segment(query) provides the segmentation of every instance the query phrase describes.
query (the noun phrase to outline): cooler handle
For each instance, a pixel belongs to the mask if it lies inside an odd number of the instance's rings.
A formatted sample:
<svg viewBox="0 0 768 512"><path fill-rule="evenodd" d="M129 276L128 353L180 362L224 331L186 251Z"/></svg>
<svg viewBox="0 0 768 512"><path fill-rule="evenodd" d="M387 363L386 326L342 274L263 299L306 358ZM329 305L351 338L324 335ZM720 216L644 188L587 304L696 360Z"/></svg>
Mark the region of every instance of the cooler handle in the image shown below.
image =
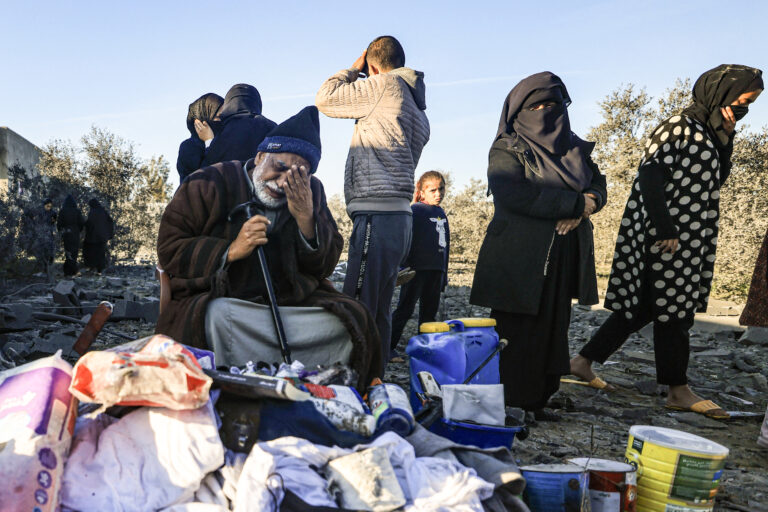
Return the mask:
<svg viewBox="0 0 768 512"><path fill-rule="evenodd" d="M466 328L463 322L459 320L447 320L449 321L444 322L450 326L452 331L459 332L463 332L467 329Z"/></svg>

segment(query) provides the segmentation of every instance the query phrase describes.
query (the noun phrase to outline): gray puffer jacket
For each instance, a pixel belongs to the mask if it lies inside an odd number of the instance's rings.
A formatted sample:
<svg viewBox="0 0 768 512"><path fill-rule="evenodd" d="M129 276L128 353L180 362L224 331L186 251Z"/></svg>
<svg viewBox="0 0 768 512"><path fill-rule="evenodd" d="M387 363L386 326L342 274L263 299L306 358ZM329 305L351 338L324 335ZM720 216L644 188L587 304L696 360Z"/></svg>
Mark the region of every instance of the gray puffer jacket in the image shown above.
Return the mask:
<svg viewBox="0 0 768 512"><path fill-rule="evenodd" d="M430 127L425 112L425 88L423 73L403 67L358 81L358 71L354 68L337 72L322 85L316 96L316 105L325 115L335 118L352 118L356 121L345 170L345 196L348 214L364 211L401 211L410 213L410 204L413 194L415 170L423 148L429 139Z"/></svg>

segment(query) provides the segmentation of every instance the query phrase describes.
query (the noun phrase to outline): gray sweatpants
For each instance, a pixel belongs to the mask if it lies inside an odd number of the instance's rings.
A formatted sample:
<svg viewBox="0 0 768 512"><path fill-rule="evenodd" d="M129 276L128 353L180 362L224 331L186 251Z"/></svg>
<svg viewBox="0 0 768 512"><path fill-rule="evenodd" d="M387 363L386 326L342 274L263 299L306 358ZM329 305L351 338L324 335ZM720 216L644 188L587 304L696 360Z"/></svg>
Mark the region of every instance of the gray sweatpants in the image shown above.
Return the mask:
<svg viewBox="0 0 768 512"><path fill-rule="evenodd" d="M368 307L375 320L381 339L383 368L389 362L391 330L391 304L399 268L408 255L412 236L412 217L410 213L360 213L353 216L353 229L349 244L347 272L343 289L344 293L358 299Z"/></svg>
<svg viewBox="0 0 768 512"><path fill-rule="evenodd" d="M278 363L282 360L277 336L269 306L233 298L218 298L211 301L207 308L205 322L206 338L209 348L214 351L217 365L243 366L249 361L257 362ZM348 364L352 349L352 342L349 334L339 318L320 307L295 307L281 306L280 311L292 360L299 361L309 368L319 365L331 365L337 362Z"/></svg>

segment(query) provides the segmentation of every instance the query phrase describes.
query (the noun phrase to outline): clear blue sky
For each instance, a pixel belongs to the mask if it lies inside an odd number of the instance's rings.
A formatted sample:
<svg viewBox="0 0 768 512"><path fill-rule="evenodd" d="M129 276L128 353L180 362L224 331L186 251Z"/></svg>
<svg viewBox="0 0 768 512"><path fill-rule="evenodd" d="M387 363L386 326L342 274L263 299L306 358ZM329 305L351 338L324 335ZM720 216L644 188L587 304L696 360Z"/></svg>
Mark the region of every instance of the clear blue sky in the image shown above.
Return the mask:
<svg viewBox="0 0 768 512"><path fill-rule="evenodd" d="M77 140L95 124L134 142L140 156L164 155L171 164L174 182L177 145L188 136L185 121L188 104L206 91L224 95L230 86L241 81L255 85L263 95L265 115L279 122L314 101L314 94L328 75L350 66L374 36L394 34L405 47L408 66L426 72L428 114L433 131L416 172L437 168L452 172L459 185L474 177L484 178L489 147L505 95L522 77L546 69L562 76L574 101L570 109L573 129L582 134L599 121L598 101L623 82L644 85L654 96L673 84L676 77L695 77L720 63L740 63L768 70L768 1L727 2L720 0L580 1L381 1L377 2L305 1L260 2L256 1L2 1L0 39L3 73L0 82L0 122L40 146L55 138ZM323 156L318 173L329 193L342 192L344 164L354 122L321 118ZM768 95L763 95L745 120L754 127L768 125Z"/></svg>

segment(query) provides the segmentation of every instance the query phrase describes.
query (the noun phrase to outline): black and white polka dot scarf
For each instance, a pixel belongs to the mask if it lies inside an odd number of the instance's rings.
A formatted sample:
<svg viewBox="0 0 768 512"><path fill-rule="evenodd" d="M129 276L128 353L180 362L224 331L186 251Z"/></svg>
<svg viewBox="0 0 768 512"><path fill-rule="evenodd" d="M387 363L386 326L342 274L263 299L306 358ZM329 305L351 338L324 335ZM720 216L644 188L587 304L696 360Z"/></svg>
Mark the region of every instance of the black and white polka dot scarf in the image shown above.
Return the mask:
<svg viewBox="0 0 768 512"><path fill-rule="evenodd" d="M720 158L717 150L703 125L689 117L676 115L661 123L646 143L638 174L643 172L643 166L652 163L661 164L671 170L671 180L666 183L665 196L668 211L679 232L679 248L674 254L662 253L654 244L656 232L645 209L639 183L636 176L621 222L605 302L606 308L632 319L637 313L641 292L651 294L655 319L664 322L690 318L698 311L706 311L714 267L719 221Z"/></svg>

